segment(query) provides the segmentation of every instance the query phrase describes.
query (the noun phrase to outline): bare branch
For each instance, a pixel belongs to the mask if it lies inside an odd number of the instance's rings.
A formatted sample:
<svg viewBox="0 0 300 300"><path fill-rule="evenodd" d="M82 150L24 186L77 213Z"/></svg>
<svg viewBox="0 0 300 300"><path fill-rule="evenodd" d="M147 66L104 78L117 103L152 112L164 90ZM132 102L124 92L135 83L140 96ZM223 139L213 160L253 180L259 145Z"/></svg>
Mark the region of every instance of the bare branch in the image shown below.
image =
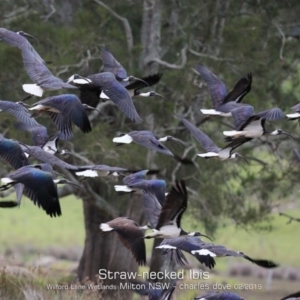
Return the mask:
<svg viewBox="0 0 300 300"><path fill-rule="evenodd" d="M171 69L181 69L186 65L187 59L186 52L188 47L186 44L183 49L182 49L180 53L181 53L181 63L179 65L175 64L171 64L156 57L157 58L154 58L150 61L147 63L152 62L156 62L161 65Z"/></svg>
<svg viewBox="0 0 300 300"><path fill-rule="evenodd" d="M100 59L100 58L96 56L92 56L89 49L88 51L87 49L87 57L83 58L79 63L67 65L62 65L58 67L61 69L61 70L56 73L57 78L58 77L62 74L68 72L70 68L78 68L78 69L84 66L84 65L88 66L89 61L93 60Z"/></svg>
<svg viewBox="0 0 300 300"><path fill-rule="evenodd" d="M300 218L296 218L284 213L279 213L280 216L283 216L289 218L288 222L286 223L289 224L293 221L300 222Z"/></svg>
<svg viewBox="0 0 300 300"><path fill-rule="evenodd" d="M283 54L284 49L286 41L286 38L284 33L278 24L274 23L273 25L276 27L280 34L282 38L282 43L280 49L279 57L282 61L284 59Z"/></svg>
<svg viewBox="0 0 300 300"><path fill-rule="evenodd" d="M206 54L195 51L190 48L189 47L189 52L197 56L207 58L218 61L234 61L237 59L227 58L222 58Z"/></svg>
<svg viewBox="0 0 300 300"><path fill-rule="evenodd" d="M98 4L110 12L112 15L123 23L123 25L125 32L127 43L127 47L130 54L133 48L133 37L131 27L129 21L125 18L121 16L118 14L108 6L101 1L99 0L94 0L94 2Z"/></svg>
<svg viewBox="0 0 300 300"><path fill-rule="evenodd" d="M51 11L45 16L41 16L42 19L44 19L44 22L47 22L52 15L56 13L56 11L55 7L53 3L53 0L52 3L50 5Z"/></svg>

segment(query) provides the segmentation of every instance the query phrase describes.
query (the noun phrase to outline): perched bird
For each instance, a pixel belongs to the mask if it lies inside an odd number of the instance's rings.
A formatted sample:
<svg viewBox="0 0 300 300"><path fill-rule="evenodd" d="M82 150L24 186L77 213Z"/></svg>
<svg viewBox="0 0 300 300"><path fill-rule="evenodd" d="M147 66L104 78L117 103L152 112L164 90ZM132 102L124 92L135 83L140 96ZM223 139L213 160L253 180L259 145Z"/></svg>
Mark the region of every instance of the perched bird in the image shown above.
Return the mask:
<svg viewBox="0 0 300 300"><path fill-rule="evenodd" d="M237 294L232 292L220 292L210 291L206 293L197 297L193 299L196 300L245 300Z"/></svg>
<svg viewBox="0 0 300 300"><path fill-rule="evenodd" d="M160 142L173 141L177 142L181 144L183 143L179 140L171 136L161 137L163 138L157 138L152 132L148 131L133 131L128 133L127 133L117 137L113 138L113 142L115 143L122 144L130 144L128 143L134 142L143 146L149 149L154 150L171 156L175 155L168 149Z"/></svg>
<svg viewBox="0 0 300 300"><path fill-rule="evenodd" d="M244 159L247 163L247 159L243 156L237 152L236 153L232 153L234 149L235 149L247 141L246 139L238 140L236 140L222 148L217 147L215 143L204 133L191 123L182 117L181 116L181 120L186 128L189 130L192 135L200 144L206 151L206 153L198 154L197 155L204 158L208 159L209 158L216 157L220 159L221 160L232 159L240 157Z"/></svg>
<svg viewBox="0 0 300 300"><path fill-rule="evenodd" d="M271 132L267 131L265 127L265 120L278 120L283 119L284 115L280 108L275 108L264 111L254 115L254 110L252 106L243 106L245 107L238 108L232 111L232 116L234 121L234 125L236 130L230 131L223 131L223 134L226 136L225 141L230 142L238 138L255 138L260 137L264 135L277 135L284 134L294 138L289 134L280 129L277 129Z"/></svg>
<svg viewBox="0 0 300 300"><path fill-rule="evenodd" d="M77 87L65 82L59 78L53 75L46 66L45 62L36 51L25 37L26 36L33 38L32 36L22 31L16 32L11 31L4 28L0 28L0 39L6 43L12 46L17 47L21 50L24 66L26 70L28 75L35 84L23 84L23 90L27 93L41 97L43 94L44 90L57 90L62 88L73 89L77 89Z"/></svg>
<svg viewBox="0 0 300 300"><path fill-rule="evenodd" d="M87 93L90 95L89 91L92 91L92 93L101 91L98 97L103 97L103 92L106 96L108 98L129 118L133 121L137 123L141 123L142 121L138 114L131 98L127 90L115 77L113 73L109 72L104 72L90 75L85 78L77 74L72 75L68 80L69 84L70 83L76 84L81 92L82 93ZM80 97L84 103L83 97L87 97L81 95Z"/></svg>
<svg viewBox="0 0 300 300"><path fill-rule="evenodd" d="M171 250L177 249L185 251L193 255L194 255L197 259L199 255L201 259L204 256L208 256L212 258L217 257L227 257L225 256L241 257L261 267L266 268L274 268L280 266L273 262L268 260L258 259L254 259L241 252L229 250L225 247L221 245L216 245L211 243L207 243L196 237L192 238L186 237L179 237L165 240L158 246L155 248L161 249L165 249L167 252ZM179 261L182 266L184 262L181 257L177 257L177 262Z"/></svg>
<svg viewBox="0 0 300 300"><path fill-rule="evenodd" d="M224 116L227 117L231 116L231 111L236 108L244 105L240 103L245 95L250 92L251 88L252 80L252 75L251 73L246 77L241 78L236 84L231 92L227 93L227 89L224 83L214 74L202 65L197 65L195 68L198 73L200 73L206 84L210 93L214 109L200 109L203 114Z"/></svg>
<svg viewBox="0 0 300 300"><path fill-rule="evenodd" d="M184 235L195 236L202 236L210 238L198 232L192 232L188 233L181 228L181 218L187 207L188 194L186 188L185 183L182 179L181 181L176 181L175 186L173 186L171 190L166 197L164 202L162 206L152 193L147 193L149 197L145 199L145 194L144 196L144 200L149 203L144 204L148 207L148 219L151 224L151 218L156 221L157 219L156 226L152 228L153 232L149 233L144 237L148 239L153 238L163 238L167 239L176 237ZM161 209L156 209L161 205ZM146 215L147 213L147 207L146 209Z"/></svg>
<svg viewBox="0 0 300 300"><path fill-rule="evenodd" d="M85 133L92 131L91 125L86 112L86 109L94 109L84 104L82 104L78 97L72 94L63 94L61 95L48 97L32 105L28 110L33 110L38 111L38 113L44 112L44 111L48 113L56 125L60 132L64 133L66 137L72 137L72 128L71 121Z"/></svg>
<svg viewBox="0 0 300 300"><path fill-rule="evenodd" d="M146 250L144 241L143 237L144 235L142 230L146 227L140 227L136 222L129 218L125 217L118 217L108 222L100 224L100 229L103 233L107 233L113 231L117 233L120 240L126 248L130 250L135 258L139 265L146 265Z"/></svg>
<svg viewBox="0 0 300 300"><path fill-rule="evenodd" d="M6 112L11 114L15 117L21 122L27 126L36 126L39 124L38 123L35 119L31 117L31 115L27 109L22 103L18 102L14 102L2 100L0 100L0 111Z"/></svg>

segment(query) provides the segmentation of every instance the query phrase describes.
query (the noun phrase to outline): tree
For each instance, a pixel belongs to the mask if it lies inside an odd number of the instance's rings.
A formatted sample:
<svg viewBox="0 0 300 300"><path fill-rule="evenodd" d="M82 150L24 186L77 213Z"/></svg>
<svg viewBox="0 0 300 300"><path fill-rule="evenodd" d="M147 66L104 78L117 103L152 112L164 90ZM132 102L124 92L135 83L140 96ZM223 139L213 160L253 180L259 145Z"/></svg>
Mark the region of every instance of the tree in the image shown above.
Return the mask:
<svg viewBox="0 0 300 300"><path fill-rule="evenodd" d="M74 73L85 75L99 72L101 68L99 53L100 45L109 44L115 56L127 68L128 73L141 76L163 71L163 79L156 88L171 101L165 102L158 99L145 100L137 99L135 104L144 121L141 125L132 124L110 103L86 103L100 108L103 115L92 114L93 132L86 136L77 131L73 141L64 144L78 155L67 158L72 164L103 163L136 169L160 168L160 176L169 182L181 177L187 179L190 197L189 212L203 223L207 232L212 235L224 219L229 217L236 225L243 226L254 225L268 216L274 204L274 196L285 197L296 179L287 172L285 157L290 153L290 141L284 138L272 139L261 138L245 145L240 151L251 161L251 166L238 162L200 161L196 156L200 148L190 137L174 115L181 114L202 128L218 145L222 146L222 129L231 126L231 120L217 119L207 120L198 112L201 107L211 107L208 92L201 79L192 69L197 62L203 64L225 81L229 91L239 78L252 71L254 77L252 91L244 100L260 111L276 105L286 110L297 101L298 77L296 70L298 65L298 40L286 38L289 31L298 21L299 1L267 1L263 2L251 1L162 1L158 0L130 1L67 1L62 7L51 1L19 1L17 8L10 3L1 4L3 18L6 27L13 30L23 29L38 38L39 44L33 45L45 60L52 62L49 67L58 77L67 78ZM62 194L75 193L83 200L86 234L85 247L78 271L78 280L96 280L99 269L137 271L137 266L132 257L114 235L100 237L99 224L118 216L129 216L142 225L146 222L144 215L139 213L142 209L141 200L136 196L120 198L114 194L112 179L91 179L83 182L85 193L63 188ZM110 140L117 131L127 132L133 130L147 129L159 134L165 133L177 136L186 142L186 148L172 147L173 151L184 157L193 158L195 166L183 166L171 158L145 150L136 145L116 149ZM22 99L24 95L20 87L28 78L24 71L17 75L23 68L19 50L0 44L1 69L8 71L1 74L1 94L7 99ZM22 140L22 135L13 129L12 122L7 123L1 123L1 131L14 138ZM174 265L162 265L162 256L157 253L153 256L150 271L157 271L160 267L174 269ZM71 174L64 171L64 175L74 181L78 180ZM285 124L285 131L293 130L293 125ZM63 11L69 11L66 17Z"/></svg>

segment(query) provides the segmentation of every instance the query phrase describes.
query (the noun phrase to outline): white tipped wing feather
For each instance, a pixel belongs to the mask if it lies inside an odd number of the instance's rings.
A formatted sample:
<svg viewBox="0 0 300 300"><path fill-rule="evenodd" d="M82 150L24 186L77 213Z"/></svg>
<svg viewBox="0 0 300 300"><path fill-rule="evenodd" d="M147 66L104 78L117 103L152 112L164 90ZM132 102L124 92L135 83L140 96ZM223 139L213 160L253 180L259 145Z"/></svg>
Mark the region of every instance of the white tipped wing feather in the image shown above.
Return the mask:
<svg viewBox="0 0 300 300"><path fill-rule="evenodd" d="M43 91L44 91L41 87L36 84L23 84L22 87L23 89L26 93L40 97L43 95Z"/></svg>

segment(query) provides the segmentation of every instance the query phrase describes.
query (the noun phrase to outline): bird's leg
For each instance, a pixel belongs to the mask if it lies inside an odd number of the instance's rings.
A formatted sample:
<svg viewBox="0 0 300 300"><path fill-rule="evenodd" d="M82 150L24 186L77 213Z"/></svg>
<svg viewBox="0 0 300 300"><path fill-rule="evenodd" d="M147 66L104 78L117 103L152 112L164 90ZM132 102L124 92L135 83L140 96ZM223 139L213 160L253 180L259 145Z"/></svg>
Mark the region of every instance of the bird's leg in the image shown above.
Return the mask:
<svg viewBox="0 0 300 300"><path fill-rule="evenodd" d="M32 98L33 96L34 95L29 95L20 101L24 102Z"/></svg>

